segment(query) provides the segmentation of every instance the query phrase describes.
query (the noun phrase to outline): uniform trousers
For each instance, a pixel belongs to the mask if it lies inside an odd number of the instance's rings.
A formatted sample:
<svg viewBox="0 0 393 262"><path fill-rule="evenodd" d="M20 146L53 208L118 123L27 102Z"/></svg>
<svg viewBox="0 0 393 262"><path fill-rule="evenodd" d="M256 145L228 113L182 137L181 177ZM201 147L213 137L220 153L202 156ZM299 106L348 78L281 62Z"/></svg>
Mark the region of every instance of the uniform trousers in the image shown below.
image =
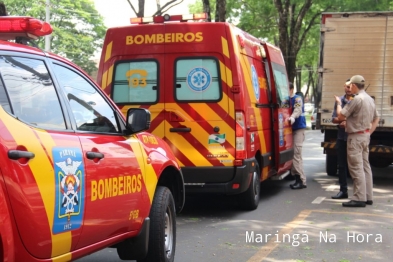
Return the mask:
<svg viewBox="0 0 393 262"><path fill-rule="evenodd" d="M369 161L369 153L370 133L363 133L361 134L355 133L353 134L348 134L347 145L347 154L348 168L351 176L353 180L353 191L354 191L352 200L358 201L362 201L373 200L373 182L372 173Z"/></svg>
<svg viewBox="0 0 393 262"><path fill-rule="evenodd" d="M302 151L303 143L305 139L305 129L298 129L292 131L293 135L294 151L294 155L293 162L291 170L291 174L295 175L299 175L304 185L306 185L306 177L303 170L303 166Z"/></svg>

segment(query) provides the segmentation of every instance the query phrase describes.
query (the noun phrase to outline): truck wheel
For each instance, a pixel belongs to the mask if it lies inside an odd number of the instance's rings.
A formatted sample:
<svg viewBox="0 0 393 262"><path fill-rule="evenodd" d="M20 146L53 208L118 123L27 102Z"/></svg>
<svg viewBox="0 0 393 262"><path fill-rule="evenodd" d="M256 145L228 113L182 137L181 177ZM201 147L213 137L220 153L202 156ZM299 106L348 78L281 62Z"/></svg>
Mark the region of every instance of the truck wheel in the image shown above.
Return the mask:
<svg viewBox="0 0 393 262"><path fill-rule="evenodd" d="M326 154L326 172L328 176L337 176L337 157L336 155L332 155Z"/></svg>
<svg viewBox="0 0 393 262"><path fill-rule="evenodd" d="M393 163L393 160L388 158L383 158L373 157L369 159L370 164L374 167L379 168L386 168Z"/></svg>
<svg viewBox="0 0 393 262"><path fill-rule="evenodd" d="M150 213L151 224L150 225L149 238L148 253L146 258L142 260L138 260L138 262L173 262L174 260L176 243L176 218L174 202L172 195L169 189L165 187L158 186L155 193Z"/></svg>
<svg viewBox="0 0 393 262"><path fill-rule="evenodd" d="M242 206L245 210L255 210L258 206L260 199L259 200L260 190L260 171L258 163L257 162L255 169L253 173L251 182L249 188L245 192L241 194Z"/></svg>

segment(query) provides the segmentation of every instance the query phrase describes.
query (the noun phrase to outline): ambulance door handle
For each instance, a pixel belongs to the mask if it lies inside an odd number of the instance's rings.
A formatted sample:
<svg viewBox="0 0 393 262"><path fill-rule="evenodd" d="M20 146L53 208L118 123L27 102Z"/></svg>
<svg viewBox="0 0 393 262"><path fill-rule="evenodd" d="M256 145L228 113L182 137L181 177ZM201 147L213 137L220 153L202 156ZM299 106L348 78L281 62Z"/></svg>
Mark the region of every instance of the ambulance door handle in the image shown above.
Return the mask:
<svg viewBox="0 0 393 262"><path fill-rule="evenodd" d="M18 160L22 158L33 159L35 156L35 154L31 152L27 151L15 150L9 150L8 153L8 157L13 160Z"/></svg>
<svg viewBox="0 0 393 262"><path fill-rule="evenodd" d="M176 84L175 87L177 88L181 88L181 84Z"/></svg>
<svg viewBox="0 0 393 262"><path fill-rule="evenodd" d="M100 159L104 158L104 154L99 152L94 152L88 151L87 153L86 151L86 156L87 158L92 160L95 159Z"/></svg>
<svg viewBox="0 0 393 262"><path fill-rule="evenodd" d="M191 128L186 127L184 128L170 128L170 132L191 132Z"/></svg>

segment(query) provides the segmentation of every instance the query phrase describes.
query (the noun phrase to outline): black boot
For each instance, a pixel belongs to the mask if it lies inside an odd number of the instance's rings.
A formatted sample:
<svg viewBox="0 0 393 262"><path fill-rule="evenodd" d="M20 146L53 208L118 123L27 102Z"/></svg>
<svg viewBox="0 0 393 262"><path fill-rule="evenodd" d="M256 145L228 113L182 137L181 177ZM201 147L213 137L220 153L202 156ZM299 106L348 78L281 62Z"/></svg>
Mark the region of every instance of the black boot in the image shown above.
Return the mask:
<svg viewBox="0 0 393 262"><path fill-rule="evenodd" d="M291 184L290 185L291 188L296 185L298 184L301 179L300 180L300 175L293 175L293 176L295 180L295 182Z"/></svg>
<svg viewBox="0 0 393 262"><path fill-rule="evenodd" d="M307 186L303 184L302 180L300 179L300 175L296 175L297 177L297 182L293 185L290 186L292 190L293 189L300 189L307 188Z"/></svg>

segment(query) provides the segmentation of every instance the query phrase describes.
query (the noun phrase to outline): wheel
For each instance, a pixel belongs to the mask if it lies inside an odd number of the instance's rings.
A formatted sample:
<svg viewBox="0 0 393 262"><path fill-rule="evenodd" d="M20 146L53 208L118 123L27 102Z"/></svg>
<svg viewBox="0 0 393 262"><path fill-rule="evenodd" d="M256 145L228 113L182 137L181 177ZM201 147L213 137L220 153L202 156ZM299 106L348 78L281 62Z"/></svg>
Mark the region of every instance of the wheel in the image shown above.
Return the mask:
<svg viewBox="0 0 393 262"><path fill-rule="evenodd" d="M173 262L174 260L176 243L176 218L174 201L170 191L167 187L158 186L155 193L150 213L151 224L150 225L149 238L148 253L146 258L142 260L138 260L138 262Z"/></svg>
<svg viewBox="0 0 393 262"><path fill-rule="evenodd" d="M312 130L315 130L316 128L316 126L314 125L312 125Z"/></svg>
<svg viewBox="0 0 393 262"><path fill-rule="evenodd" d="M260 165L256 164L255 170L253 173L251 182L249 188L245 192L241 194L242 206L245 210L255 210L258 206L259 202L260 188L260 171L259 166Z"/></svg>
<svg viewBox="0 0 393 262"><path fill-rule="evenodd" d="M328 176L337 176L337 156L335 155L326 154L326 172Z"/></svg>
<svg viewBox="0 0 393 262"><path fill-rule="evenodd" d="M393 160L388 158L374 157L370 157L372 158L369 158L370 165L377 168L386 168L392 164Z"/></svg>

